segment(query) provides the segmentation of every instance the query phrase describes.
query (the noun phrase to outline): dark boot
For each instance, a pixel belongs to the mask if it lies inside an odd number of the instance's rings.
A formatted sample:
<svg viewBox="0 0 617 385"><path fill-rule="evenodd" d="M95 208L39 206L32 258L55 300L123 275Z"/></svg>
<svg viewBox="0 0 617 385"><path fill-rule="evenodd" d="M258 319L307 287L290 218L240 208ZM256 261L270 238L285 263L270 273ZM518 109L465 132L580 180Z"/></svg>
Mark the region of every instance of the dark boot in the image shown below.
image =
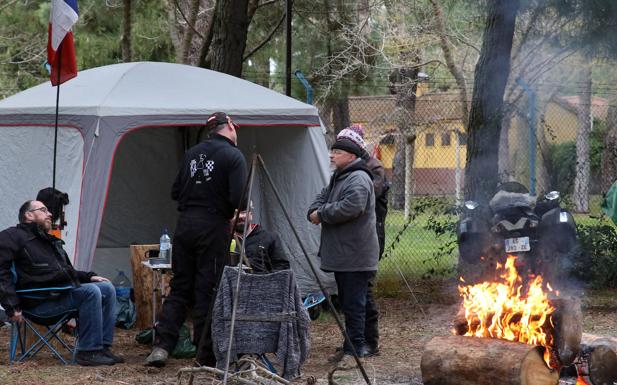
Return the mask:
<svg viewBox="0 0 617 385"><path fill-rule="evenodd" d="M108 357L104 354L103 350L97 350L95 351L78 351L76 355L76 361L78 365L85 366L91 366L114 365L116 362L112 358Z"/></svg>

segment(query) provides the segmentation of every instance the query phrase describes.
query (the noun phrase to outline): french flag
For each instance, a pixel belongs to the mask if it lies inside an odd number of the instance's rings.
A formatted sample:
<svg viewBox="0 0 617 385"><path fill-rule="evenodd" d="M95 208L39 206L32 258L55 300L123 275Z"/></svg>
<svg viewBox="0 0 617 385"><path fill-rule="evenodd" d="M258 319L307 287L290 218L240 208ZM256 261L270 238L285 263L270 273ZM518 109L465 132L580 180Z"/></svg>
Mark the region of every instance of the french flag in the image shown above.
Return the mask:
<svg viewBox="0 0 617 385"><path fill-rule="evenodd" d="M53 87L77 76L77 67L73 36L72 27L78 20L78 13L77 0L51 0L51 7L47 50L48 56L47 60L51 67L50 78Z"/></svg>

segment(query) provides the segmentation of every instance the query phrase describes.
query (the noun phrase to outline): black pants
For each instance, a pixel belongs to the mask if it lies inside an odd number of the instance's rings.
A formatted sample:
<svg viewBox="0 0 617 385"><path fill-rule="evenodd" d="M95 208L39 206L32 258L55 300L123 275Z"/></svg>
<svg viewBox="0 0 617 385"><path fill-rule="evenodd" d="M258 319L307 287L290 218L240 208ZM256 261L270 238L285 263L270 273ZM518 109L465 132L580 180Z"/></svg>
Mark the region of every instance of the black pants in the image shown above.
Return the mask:
<svg viewBox="0 0 617 385"><path fill-rule="evenodd" d="M178 220L175 234L173 238L172 270L174 275L170 282L170 293L164 302L156 328L156 338L155 345L168 351L172 352L177 342L180 329L186 318L188 312L192 307L193 329L193 342L198 347L203 333L210 334L210 327L207 323L218 284L225 263L229 245L229 224L224 219L208 217L202 213L183 212ZM211 344L206 349L212 350Z"/></svg>
<svg viewBox="0 0 617 385"><path fill-rule="evenodd" d="M335 278L337 285L339 302L345 318L345 329L353 345L354 349L358 354L362 354L366 347L373 348L377 347L379 338L378 331L378 311L373 296L372 289L373 283L376 273L375 271L368 271L364 272L335 272ZM344 353L351 354L351 348L346 340L343 346Z"/></svg>

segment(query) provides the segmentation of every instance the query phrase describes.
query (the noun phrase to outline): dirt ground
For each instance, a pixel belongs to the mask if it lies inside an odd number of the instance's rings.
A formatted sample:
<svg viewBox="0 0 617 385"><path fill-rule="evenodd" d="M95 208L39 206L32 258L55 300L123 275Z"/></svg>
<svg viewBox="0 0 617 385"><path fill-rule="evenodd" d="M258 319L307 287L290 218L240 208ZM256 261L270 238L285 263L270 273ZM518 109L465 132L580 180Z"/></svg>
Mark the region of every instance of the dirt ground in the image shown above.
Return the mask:
<svg viewBox="0 0 617 385"><path fill-rule="evenodd" d="M108 367L87 368L72 365L62 366L46 352L32 361L8 366L8 345L9 327L2 327L0 331L0 384L39 385L113 384L128 385L146 384L151 385L176 384L178 369L191 366L191 360L181 360L171 359L166 367L160 369L143 367L143 362L149 351L149 347L137 344L134 340L136 330L118 330L113 351L125 358L126 363ZM458 305L438 304L422 305L422 310L409 299L393 299L383 298L379 300L380 309L381 355L365 359L366 370L373 384L421 384L420 362L423 346L432 336L449 334L450 324ZM311 323L312 348L310 356L302 368L303 376L293 381L294 384L323 385L328 384L328 372L335 367L326 360L342 340L334 319L327 313ZM589 296L584 303L584 331L590 333L617 336L617 292L605 292ZM338 384L360 384L364 382L358 370L335 373ZM212 383L199 378L195 383ZM181 383L188 383L185 377Z"/></svg>

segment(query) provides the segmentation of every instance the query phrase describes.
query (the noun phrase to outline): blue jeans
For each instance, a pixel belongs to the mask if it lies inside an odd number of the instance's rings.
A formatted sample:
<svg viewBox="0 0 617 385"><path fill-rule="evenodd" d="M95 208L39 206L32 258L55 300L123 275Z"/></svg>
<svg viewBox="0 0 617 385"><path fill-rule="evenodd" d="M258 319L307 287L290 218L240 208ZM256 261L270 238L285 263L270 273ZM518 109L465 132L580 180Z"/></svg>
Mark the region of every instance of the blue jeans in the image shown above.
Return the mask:
<svg viewBox="0 0 617 385"><path fill-rule="evenodd" d="M116 294L114 286L109 282L93 282L83 284L78 288L71 289L70 292L56 299L44 302L27 310L41 317L52 316L74 308L78 310L78 341L77 350L82 351L100 350L104 347L112 346L115 323L115 314Z"/></svg>

